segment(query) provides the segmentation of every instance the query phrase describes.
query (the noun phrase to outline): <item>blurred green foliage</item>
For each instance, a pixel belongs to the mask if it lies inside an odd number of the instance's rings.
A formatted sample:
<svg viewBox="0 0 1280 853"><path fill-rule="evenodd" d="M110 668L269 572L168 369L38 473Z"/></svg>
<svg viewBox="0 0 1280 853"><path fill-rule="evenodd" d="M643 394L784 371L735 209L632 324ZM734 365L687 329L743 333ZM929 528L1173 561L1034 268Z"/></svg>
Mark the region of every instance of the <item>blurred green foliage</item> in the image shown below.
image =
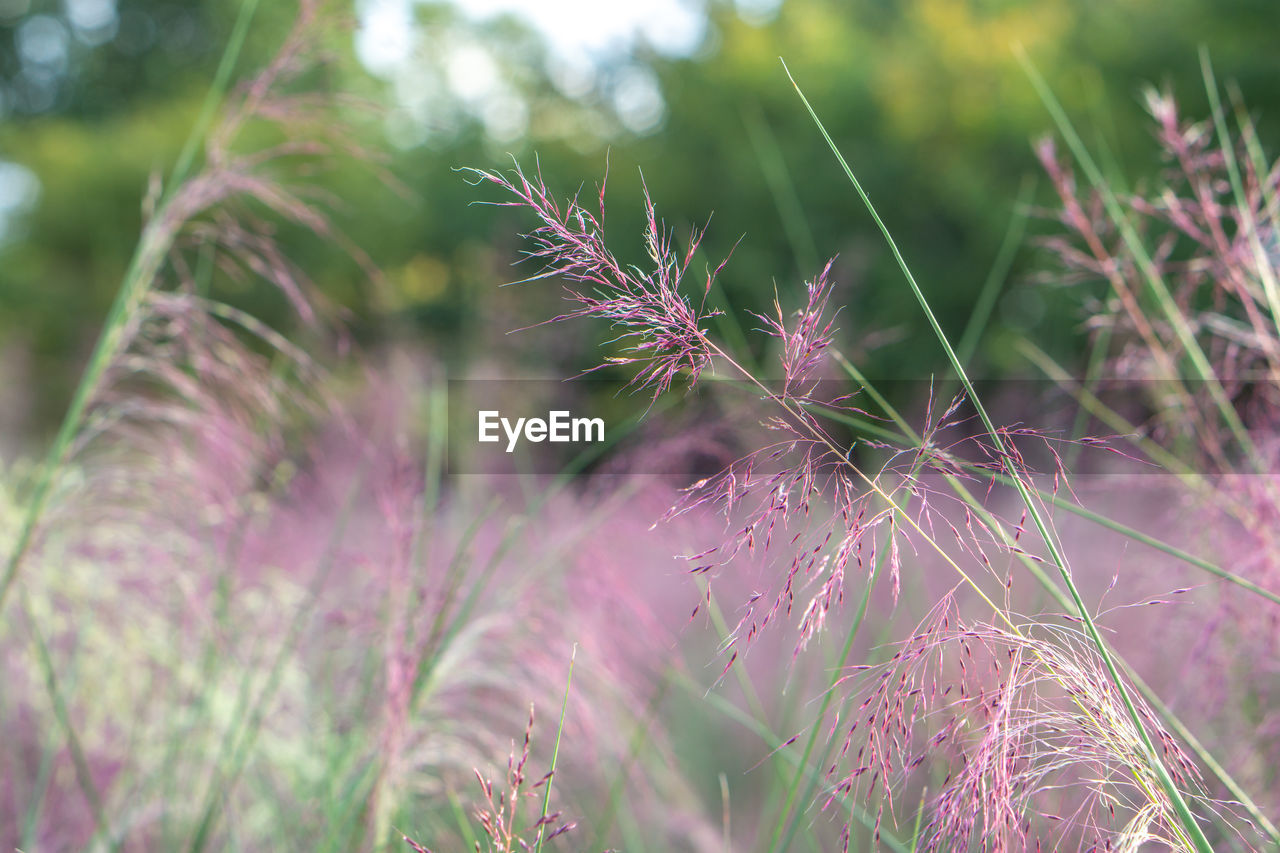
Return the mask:
<svg viewBox="0 0 1280 853"><path fill-rule="evenodd" d="M392 340L413 341L456 369L481 361L560 371L585 367L591 348L544 329L506 338L501 333L550 316L555 286L497 288L535 270L506 267L520 249L515 233L532 225L519 211L470 204L495 198L465 182L457 166L500 167L511 153L529 167L536 153L548 183L566 193L591 191L609 168L609 230L620 258L641 260L641 173L662 215L681 238L715 212L703 251L714 264L742 238L715 294L733 308L724 334L754 325L744 310L763 310L778 289L785 307L799 282L836 254L843 345L875 377L924 377L942 365L895 267L797 99L778 60L783 57L875 200L949 330L959 333L996 253L1021 184L1037 172L1029 143L1051 124L1014 57L1013 44L1023 46L1115 174L1152 174L1159 168L1136 94L1143 83L1170 83L1192 116L1206 113L1196 47L1208 47L1221 80L1235 80L1270 139L1280 103L1275 7L1264 0L1124 0L1100 5L1051 0L788 0L764 20L740 13L733 3L706 0L707 40L693 56L671 56L641 43L601 61L585 87L557 86L555 57L531 28L511 17L476 23L451 5L415 6L421 42L395 80L372 76L356 61L350 32L333 40L338 63L313 83L321 90L354 93L383 108L379 115L352 110L360 143L388 154L387 169L409 192L396 193L355 162L315 179L339 201L335 221L384 273L373 282L336 247L282 233L291 256L331 299L348 308L357 339L368 348ZM66 16L74 4L0 0L1 160L24 165L40 180L39 200L0 237L0 359L22 349L35 402L26 429L39 435L59 413L128 261L141 221L148 180L170 166L203 96L236 4L118 0L115 32L83 38ZM980 358L987 376L1014 370L1008 334L1027 331L1068 357L1078 345L1078 317L1067 298L1020 284L1043 261L1029 244L1021 251ZM448 66L460 43L481 48L523 110L522 132L496 139L482 106L458 94ZM619 86L645 68L661 86L664 119L653 129L631 130L617 106ZM62 23L68 54L42 70L23 57L18 32L36 15ZM292 4L263 3L242 66L247 71L267 61L292 18ZM277 323L289 322L279 298L217 278L215 292ZM606 338L608 329L574 331Z"/></svg>

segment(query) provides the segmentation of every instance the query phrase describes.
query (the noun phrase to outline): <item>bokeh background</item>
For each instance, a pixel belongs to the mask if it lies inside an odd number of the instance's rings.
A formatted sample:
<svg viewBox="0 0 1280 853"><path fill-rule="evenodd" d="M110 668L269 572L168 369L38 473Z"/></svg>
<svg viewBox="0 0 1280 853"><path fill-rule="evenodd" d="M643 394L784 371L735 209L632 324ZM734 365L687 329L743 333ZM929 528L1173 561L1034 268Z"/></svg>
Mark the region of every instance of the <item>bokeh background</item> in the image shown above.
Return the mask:
<svg viewBox="0 0 1280 853"><path fill-rule="evenodd" d="M611 236L623 259L641 257L641 173L664 219L682 235L712 217L705 257L715 263L740 241L713 297L743 320L837 255L842 345L874 376L920 378L939 367L937 347L919 345L922 320L889 255L803 109L778 60L784 58L883 213L950 333L960 334L1021 197L1050 204L1051 191L1039 177L1030 144L1052 125L1014 53L1023 47L1114 176L1131 181L1160 167L1138 94L1145 84L1170 85L1190 116L1207 114L1197 50L1206 47L1221 79L1236 82L1268 139L1280 113L1275 9L1265 0L1126 0L1104 4L970 0L549 2L368 0L355 4L350 29L330 46L340 59L319 85L365 99L377 109L360 122L361 144L384 155L399 192L355 165L317 179L339 199L336 220L345 234L372 257L384 275L375 282L333 245L300 238L286 248L329 298L349 310L347 324L362 347L406 342L463 371L478 362L536 366L555 376L587 366L592 346L557 346L558 335L501 336L506 330L545 316L554 292L497 288L533 270L509 268L529 219L516 212L471 204L495 196L468 184L458 167L498 168L537 157L549 185L563 193L593 188L609 169ZM43 438L60 415L127 263L141 224L149 177L165 172L185 138L228 35L235 3L145 0L0 0L0 430L8 452ZM1054 302L1054 290L1023 285L1042 259L1027 239L1015 257L975 366L979 376L1003 376L1020 369L1009 335L1030 333L1068 363L1081 343L1078 309ZM256 68L275 48L293 10L273 2L258 14L241 66ZM288 322L288 311L276 293L215 278L216 294L268 321Z"/></svg>

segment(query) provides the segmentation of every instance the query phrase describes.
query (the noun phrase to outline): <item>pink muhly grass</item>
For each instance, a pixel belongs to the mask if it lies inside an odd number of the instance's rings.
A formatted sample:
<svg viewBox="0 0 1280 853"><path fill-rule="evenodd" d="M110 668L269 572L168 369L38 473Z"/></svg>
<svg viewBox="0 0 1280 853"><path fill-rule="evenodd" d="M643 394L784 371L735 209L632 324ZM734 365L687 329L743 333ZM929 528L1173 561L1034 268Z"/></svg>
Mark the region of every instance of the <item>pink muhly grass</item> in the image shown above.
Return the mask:
<svg viewBox="0 0 1280 853"><path fill-rule="evenodd" d="M1044 242L1059 261L1067 284L1106 282L1110 292L1087 303L1093 329L1111 336L1107 371L1122 389L1136 389L1144 395L1150 420L1135 430L1176 451L1171 468L1185 461L1197 513L1213 544L1239 575L1269 590L1278 582L1276 522L1280 493L1274 432L1280 421L1280 254L1277 239L1280 162L1265 158L1254 122L1236 101L1234 128L1229 127L1207 57L1202 58L1212 115L1205 121L1187 121L1170 91L1150 88L1143 94L1163 168L1159 176L1123 199L1123 214L1133 222L1139 241L1126 240L1118 212L1104 203L1105 186L1083 191L1049 139L1036 150L1059 196L1060 208L1051 214L1062 230ZM1253 667L1238 679L1230 677L1243 648L1252 659L1268 660L1280 644L1280 630L1273 606L1226 591L1204 631L1219 643L1213 676L1224 688L1204 695L1221 715L1232 717L1235 729L1252 730L1258 740L1243 748L1239 737L1226 741L1223 750L1254 753L1276 756L1271 720L1243 711L1256 704L1267 706L1273 691ZM1192 346L1200 348L1212 369L1212 381L1181 381ZM1155 298L1144 265L1167 287L1168 299ZM1254 789L1265 790L1269 782L1259 779Z"/></svg>
<svg viewBox="0 0 1280 853"><path fill-rule="evenodd" d="M1017 543L1029 512L1070 586L1053 530L1030 491L1030 468L1018 445L1027 439L1045 442L1058 468L1054 492L1061 482L1061 464L1050 440L1033 428L997 428L978 407L987 435L947 441L944 431L958 422L965 397L958 398L908 446L863 442L889 456L878 469L868 469L824 426L823 410L860 414L845 398L823 399L808 381L830 345L835 330L827 314L830 265L806 287L806 302L790 324L776 301L776 318L757 315L765 332L781 340L782 388L773 391L712 341L698 323L710 313L669 297L681 275L635 276L622 270L605 247L600 216L587 215L574 200L562 211L539 178L530 181L517 167L514 176L475 172L517 197L504 205L533 208L543 224L530 235L535 247L528 255L545 265L533 279L562 274L568 299L581 307L546 322L589 317L608 318L639 343L622 362L642 364L632 384L661 395L682 372L691 384L718 361L742 377L776 408L763 424L781 437L692 486L666 516L667 520L702 507L715 507L729 519L731 536L721 544L688 556L692 572L708 576L743 552L749 555L785 538L788 564L773 592L753 594L725 644L726 674L736 661L738 641L750 641L781 615L799 617L798 655L842 602L849 570L871 575L886 565L897 600L903 546L921 544L938 553L1006 624L965 628L968 638L1008 653L1014 669L996 695L1006 694L1007 709L986 705L991 690L979 687L977 706L967 688L938 707L983 717L979 726L960 732L953 718L934 733L934 748L946 742L960 750L967 768L944 793L930 824L931 849L948 849L950 841L981 837L990 849L1018 849L1028 828L1018 816L1039 795L1054 796L1072 779L1111 815L1128 811L1123 838L1198 835L1185 849L1205 849L1181 798L1180 786L1199 796L1194 770L1144 704L1132 702L1086 611L1087 634L1071 638L1014 623L1008 609L988 597L956 559L965 556L999 579L1006 592L1011 578L996 571L987 547L1010 550L1033 562L1044 560ZM924 682L895 669L892 688L868 699L862 710L884 702L862 728L869 739L843 773L840 758L827 771L837 781L833 797L849 796L859 784L880 785L885 806L893 807L889 788L926 757L909 755L916 722L935 716L923 703ZM971 496L960 498L964 519L954 520L935 506L940 495L923 475L930 470L946 476L953 484L966 476L993 489L997 473L1010 476L1027 506L1022 520L1013 525L996 519ZM1044 733L1068 725L1094 749L1063 758L1060 741ZM1087 810L1050 817L1072 830L1112 824ZM922 633L933 643L911 653L916 660L942 647L937 628ZM1083 717L1055 716L1062 695L1083 709ZM648 244L657 245L657 219L647 192ZM684 273L693 251L682 262L658 265ZM842 756L853 748L856 725L848 730ZM666 237L652 258L672 257ZM1158 748L1173 765L1171 772L1161 764ZM939 540L955 540L955 557ZM990 736L970 743L974 731ZM949 597L937 613L950 613ZM1155 747L1143 725L1155 731Z"/></svg>
<svg viewBox="0 0 1280 853"><path fill-rule="evenodd" d="M716 352L701 324L720 312L704 310L705 299L720 268L706 273L704 290L697 308L681 287L703 235L695 231L682 258L674 251L671 232L661 225L645 188L646 229L645 247L653 268L650 272L621 265L605 245L603 233L605 182L600 185L598 214L584 208L575 197L562 206L547 190L540 173L529 179L517 165L512 174L468 169L478 180L493 183L516 196L516 201L494 202L500 206L528 207L543 223L527 235L534 246L525 255L545 266L531 281L558 275L566 281L566 298L579 307L545 322L591 317L607 320L620 332L617 339L626 355L609 357L595 371L611 364L637 365L637 373L631 385L652 390L655 400L683 372L693 385Z"/></svg>
<svg viewBox="0 0 1280 853"><path fill-rule="evenodd" d="M352 142L346 112L360 105L340 95L302 89L302 77L331 60L323 45L335 19L318 0L306 0L269 65L228 94L218 117L203 139L204 164L164 190L155 178L136 261L82 384L83 406L70 412L50 477L62 466L80 462L88 471L87 486L75 502L53 507L61 516L133 513L145 523L170 518L198 538L202 526L242 516L236 497L271 482L287 456L284 437L295 425L336 411L319 360L253 315L207 296L208 276L214 268L236 281L259 280L278 290L304 328L321 340L342 342L345 336L306 273L286 256L275 235L284 222L345 248L371 278L378 275L368 258L344 236L330 215L336 201L315 188L314 177L346 161L376 165L380 157ZM241 145L247 131L268 128L288 141L246 151ZM189 511L197 503L210 510L202 514ZM60 517L50 512L43 520L46 525ZM14 575L21 553L12 556Z"/></svg>
<svg viewBox="0 0 1280 853"><path fill-rule="evenodd" d="M933 526L932 493L919 474L930 469L965 477L958 445L973 443L976 468L1027 470L1011 439L1039 435L1029 428L999 431L1008 446L1001 452L972 436L944 447L937 435L956 421L964 398L957 398L914 448L898 449L881 442L863 442L867 448L889 451L889 459L876 471L864 471L851 457L852 450L828 430L823 415L827 412L868 416L843 397L820 396L814 374L832 344L836 329L828 305L831 292L830 263L805 285L805 304L788 317L775 297L774 316L756 314L763 332L779 340L782 380L773 388L742 367L700 325L716 313L702 305L721 266L707 272L697 307L679 289L704 232L696 230L682 259L673 250L670 232L661 228L651 199L645 191L646 244L656 269L650 273L623 268L607 248L603 231L604 185L600 189L598 213L587 212L575 197L562 206L551 194L539 174L529 178L518 166L510 173L470 170L473 175L514 195L514 200L491 203L532 209L542 224L527 235L534 247L525 254L543 267L530 281L559 275L564 281L566 299L580 307L544 322L596 317L620 326L630 354L604 362L638 365L630 385L650 391L656 400L682 374L691 386L717 361L758 390L762 399L776 407L762 423L779 438L735 461L718 474L693 484L663 518L667 521L701 507L714 507L733 525L727 542L685 557L693 574L708 575L740 555L768 551L775 539L786 538L791 560L776 590L752 597L726 649L732 662L738 640L750 640L781 614L794 615L800 594L798 651L823 629L828 613L843 602L846 576L852 567L867 575L884 548L895 600L899 591L903 534L910 531L927 538ZM981 542L996 540L984 523L966 510L965 533L950 524L950 532L989 567ZM892 496L907 493L920 500L912 516L907 515ZM834 512L818 511L817 499L830 499Z"/></svg>
<svg viewBox="0 0 1280 853"><path fill-rule="evenodd" d="M815 278L805 282L807 301L804 307L795 312L794 328L788 328L788 318L784 313L776 294L774 301L775 317L754 314L764 325L764 332L779 339L784 346L780 358L784 379L780 396L784 398L808 398L813 392L798 392L795 386L804 383L812 374L821 361L825 352L832 343L834 332L834 313L829 315L827 309L831 289L828 279L832 263L830 260Z"/></svg>
<svg viewBox="0 0 1280 853"><path fill-rule="evenodd" d="M826 772L834 782L826 807L843 798L859 797L892 814L895 808L894 792L914 777L947 771L921 835L921 850L980 849L986 851L1051 850L1135 850L1148 840L1178 850L1192 849L1179 825L1175 810L1150 768L1146 748L1088 637L1074 627L1031 623L1017 628L963 621L950 594L939 603L885 665L858 667L862 701L843 725L843 745ZM1221 814L1228 805L1208 800L1198 770L1145 704L1137 706L1181 790Z"/></svg>
<svg viewBox="0 0 1280 853"><path fill-rule="evenodd" d="M1060 158L1052 138L1042 140L1035 150L1059 197L1061 208L1050 213L1064 231L1041 241L1063 265L1055 280L1071 284L1106 281L1111 294L1087 302L1090 329L1112 335L1110 370L1117 378L1137 381L1157 380L1152 393L1165 392L1158 404L1163 410L1153 432L1159 440L1192 435L1206 461L1219 470L1229 470L1226 426L1235 411L1249 429L1269 428L1278 422L1275 378L1280 375L1280 292L1277 287L1276 197L1280 187L1280 166L1261 160L1254 124L1242 115L1239 136L1231 137L1223 124L1215 136L1213 123L1183 121L1172 94L1148 88L1144 98L1166 168L1157 182L1123 199L1134 225L1117 221L1099 190L1081 191L1072 168ZM1191 347L1200 350L1212 369L1212 381L1182 382ZM1150 277L1162 282L1163 292L1148 287ZM1225 398L1212 396L1213 383L1219 383ZM1229 400L1234 412L1221 411L1220 399Z"/></svg>
<svg viewBox="0 0 1280 853"><path fill-rule="evenodd" d="M834 488L850 529L834 561L821 556L822 546L798 554L768 613L754 625L746 615L741 626L749 640L783 607L790 614L794 593L791 584L799 572L819 574L824 578L803 619L800 646L807 642L823 625L827 611L842 600L845 569L860 548L862 534L890 518L884 513L865 520L854 505L854 484L839 470L848 460L808 407L837 404L810 399L813 387L807 384L832 340L834 325L827 313L830 263L806 285L807 304L789 319L775 300L776 317L757 315L767 333L781 341L781 390L770 390L743 369L711 339L702 324L717 313L701 307L722 264L705 275L698 309L680 289L703 234L696 230L682 259L673 251L671 233L661 227L651 199L645 191L646 247L655 267L650 274L622 267L605 245L602 227L605 187L601 186L598 215L587 212L575 198L562 208L538 176L531 180L517 167L512 174L476 171L477 176L515 195L516 200L498 204L531 208L543 224L528 235L535 247L526 254L545 266L531 281L559 274L566 282L566 297L581 307L545 322L591 317L605 319L623 330L619 338L630 343L628 356L607 358L604 364L638 364L631 386L649 390L655 398L670 388L677 375L684 375L691 387L717 358L740 373L785 410L766 421L767 428L783 433L780 440L735 463L718 476L694 485L666 516L668 520L705 503L716 506L728 515L753 493L760 501L749 519L725 545L688 557L696 575L728 562L740 552L769 548L776 529L785 528L790 517L808 517L813 497Z"/></svg>
<svg viewBox="0 0 1280 853"><path fill-rule="evenodd" d="M539 815L526 825L526 805L542 796L543 788L550 785L554 771L549 771L530 784L528 770L534 723L534 706L530 705L528 722L518 756L514 744L508 758L504 787L497 786L477 768L474 773L483 797L482 803L475 808L474 818L489 840L483 849L477 840L475 847L477 853L511 853L531 850L570 832L577 826L576 822L563 820L560 811ZM432 853L429 849L406 836L401 837L416 853Z"/></svg>

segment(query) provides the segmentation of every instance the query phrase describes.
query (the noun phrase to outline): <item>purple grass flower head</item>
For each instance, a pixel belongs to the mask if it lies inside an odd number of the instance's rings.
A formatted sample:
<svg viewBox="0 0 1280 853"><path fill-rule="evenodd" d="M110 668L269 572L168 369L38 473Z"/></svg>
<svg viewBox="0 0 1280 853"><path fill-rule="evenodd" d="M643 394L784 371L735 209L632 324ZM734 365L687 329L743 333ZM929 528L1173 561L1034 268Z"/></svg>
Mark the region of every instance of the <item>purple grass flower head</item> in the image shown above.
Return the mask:
<svg viewBox="0 0 1280 853"><path fill-rule="evenodd" d="M1172 804L1156 781L1145 746L1088 638L1074 626L1052 626L1041 622L998 624L963 621L953 595L946 595L884 665L856 667L862 700L844 726L837 757L826 770L834 783L826 807L855 796L880 805L881 815L894 812L894 796L913 776L946 773L920 836L923 851L978 849L986 851L1059 850L1136 850L1148 842L1176 850L1191 849L1181 834ZM1137 707L1180 791L1229 820L1229 805L1209 799L1197 768L1143 702ZM1247 844L1248 831L1239 826L1240 840Z"/></svg>
<svg viewBox="0 0 1280 853"><path fill-rule="evenodd" d="M500 206L528 207L543 223L527 236L533 247L525 255L544 266L530 281L556 276L564 280L565 296L576 308L544 322L551 323L580 318L596 318L608 321L620 332L615 342L623 344L623 355L608 358L592 371L614 364L638 366L631 386L648 389L656 400L683 373L692 387L717 352L702 325L720 311L705 309L705 299L727 258L714 270L708 270L697 307L682 287L705 230L694 230L683 256L674 249L672 233L660 223L646 187L645 192L646 227L645 244L652 270L623 266L606 246L603 233L605 182L601 183L597 213L587 210L576 196L562 205L549 193L539 170L531 180L517 164L511 173L468 170L480 180L493 183L514 195L516 200L494 203Z"/></svg>
<svg viewBox="0 0 1280 853"><path fill-rule="evenodd" d="M527 826L521 826L525 801L541 796L543 787L551 782L554 772L548 772L531 784L527 775L534 722L534 709L531 704L522 747L518 756L513 748L507 763L505 790L499 789L477 769L475 774L484 795L484 804L476 808L475 817L490 840L487 849L491 853L512 853L517 850L527 850L569 832L575 828L576 822L561 821L561 812L541 814Z"/></svg>
<svg viewBox="0 0 1280 853"><path fill-rule="evenodd" d="M876 467L866 466L828 434L814 411L819 403L796 390L770 398L787 408L788 417L773 417L765 424L785 437L743 457L716 476L692 484L664 517L666 521L707 506L718 511L728 520L729 537L720 544L685 557L692 565L691 572L708 578L740 556L764 555L776 541L782 543L779 586L748 601L726 649L752 640L779 617L798 620L797 654L822 631L829 614L844 602L845 584L852 577L872 578L887 574L895 605L899 599L904 553L935 549L940 536L953 545L955 558L965 557L992 573L995 565L989 550L1021 551L1016 542L1026 520L1003 523L1014 531L1012 546L1005 543L981 516L933 482L939 475L969 482L989 493L996 485L995 475L1010 465L1025 476L1032 474L1018 443L1042 444L1056 464L1054 485L1065 482L1054 441L1036 430L1016 427L1000 429L1006 448L998 453L984 438L965 432L964 397L959 395L938 415L930 404L918 445L903 447L877 440L860 440L859 447L884 455ZM825 404L844 413L872 417L841 400Z"/></svg>
<svg viewBox="0 0 1280 853"><path fill-rule="evenodd" d="M1229 435L1230 421L1237 416L1248 430L1275 428L1280 407L1275 377L1280 376L1280 339L1275 322L1280 293L1275 237L1275 195L1280 186L1280 164L1263 161L1254 123L1241 113L1237 133L1215 132L1213 121L1185 122L1171 93L1148 88L1144 100L1165 167L1158 180L1108 206L1104 187L1082 188L1050 138L1040 141L1035 151L1059 198L1061 207L1048 213L1062 231L1041 241L1061 265L1049 280L1062 284L1106 283L1109 293L1084 300L1091 330L1110 334L1111 371L1124 380L1162 380L1142 387L1158 414L1149 430L1157 440L1191 437L1216 470L1230 469L1229 447L1241 434ZM1200 358L1212 370L1213 382L1184 383L1187 363ZM1222 396L1210 393L1211 385L1221 385Z"/></svg>
<svg viewBox="0 0 1280 853"><path fill-rule="evenodd" d="M781 341L784 347L780 357L784 373L783 397L807 397L812 391L798 392L797 388L809 379L832 341L834 333L834 315L828 316L827 305L831 290L829 275L833 261L829 261L815 278L806 282L807 303L804 308L796 312L793 327L789 328L776 294L774 302L776 318L760 314L754 314L764 325L763 331Z"/></svg>
<svg viewBox="0 0 1280 853"><path fill-rule="evenodd" d="M777 583L750 598L723 650L731 666L741 643L753 640L772 622L795 619L798 630L797 655L826 625L829 614L843 603L847 579L887 574L897 603L904 548L916 548L913 538L930 543L936 526L945 526L961 548L991 569L983 543L998 543L998 537L966 507L963 530L944 517L934 523L935 494L923 475L932 471L963 479L985 469L1028 470L1012 441L1036 433L1014 428L1001 432L1011 449L1000 453L973 435L948 440L946 430L962 423L960 396L936 419L930 407L920 443L903 448L864 439L859 447L888 457L872 468L848 441L831 429L827 414L873 418L842 396L831 400L818 393L817 373L837 331L829 305L832 289L830 262L806 284L803 305L789 316L776 295L771 315L755 314L761 332L779 340L780 382L764 383L711 339L702 324L715 313L703 304L719 269L708 271L697 306L680 290L702 235L696 230L683 257L674 251L670 232L660 225L647 189L645 240L653 271L624 268L605 245L603 184L597 213L586 210L576 196L563 206L550 195L539 173L530 178L518 166L509 173L470 170L479 180L495 184L514 197L497 205L530 208L542 223L527 235L533 247L525 254L543 265L530 280L561 276L574 309L546 322L592 317L606 320L619 329L625 355L606 359L604 364L636 364L632 385L660 394L681 374L693 385L702 370L716 362L760 392L758 402L768 407L759 424L775 435L717 473L690 486L662 518L666 522L699 509L713 509L725 515L727 536L720 544L684 556L692 573L705 579L707 603L716 573L739 557L765 556L776 541L781 554ZM978 446L966 460L958 445ZM899 500L908 496L915 502L909 512Z"/></svg>

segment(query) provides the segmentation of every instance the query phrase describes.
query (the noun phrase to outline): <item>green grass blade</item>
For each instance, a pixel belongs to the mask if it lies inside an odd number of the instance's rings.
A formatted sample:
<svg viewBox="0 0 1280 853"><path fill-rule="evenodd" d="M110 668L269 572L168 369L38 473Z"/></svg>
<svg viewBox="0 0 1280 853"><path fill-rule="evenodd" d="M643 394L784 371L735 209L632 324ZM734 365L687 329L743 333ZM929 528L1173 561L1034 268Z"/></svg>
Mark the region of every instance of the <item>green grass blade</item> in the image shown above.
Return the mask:
<svg viewBox="0 0 1280 853"><path fill-rule="evenodd" d="M557 764L568 706L574 665L576 659L577 645L575 642L572 650L565 687L561 710L548 778L545 787L540 817L540 823L534 853L541 853L547 826L541 821L545 820L550 810L550 803Z"/></svg>
<svg viewBox="0 0 1280 853"><path fill-rule="evenodd" d="M815 270L820 262L817 247L781 148L758 103L753 103L750 108L742 108L742 121L759 166L774 200L785 234L801 270Z"/></svg>
<svg viewBox="0 0 1280 853"><path fill-rule="evenodd" d="M480 843L473 829L465 808L455 791L451 787L447 792L451 813L458 828L466 843L466 849L477 849Z"/></svg>
<svg viewBox="0 0 1280 853"><path fill-rule="evenodd" d="M1143 742L1148 763L1173 805L1182 829L1200 853L1212 853L1212 848L1163 762L1131 697L1111 652L1102 637L1072 578L1060 546L1018 472L1009 462L1005 443L975 391L969 378L889 230L802 91L791 77L798 94L863 203L880 230L929 323L966 390L975 408L1041 537L1071 597L1073 605L1108 672L1110 678Z"/></svg>
<svg viewBox="0 0 1280 853"><path fill-rule="evenodd" d="M104 810L101 795L93 779L92 772L76 729L73 723L63 694L49 647L39 626L35 621L27 591L24 587L19 594L21 607L30 625L29 629L35 649L35 656L44 679L47 692L51 701L55 718L63 731L72 760L76 779L96 824L95 838L102 837L112 850L117 846L112 834L109 820Z"/></svg>
<svg viewBox="0 0 1280 853"><path fill-rule="evenodd" d="M920 832L923 815L923 805L927 797L927 787L922 794L920 805L917 810L913 831L912 840L911 853L915 853L918 849L920 840Z"/></svg>
<svg viewBox="0 0 1280 853"><path fill-rule="evenodd" d="M1010 220L994 261L981 290L967 324L956 347L959 360L965 364L970 364L1011 269L1018 249L1021 245L1029 215L1029 206L1034 192L1035 182L1029 179L1023 181Z"/></svg>

